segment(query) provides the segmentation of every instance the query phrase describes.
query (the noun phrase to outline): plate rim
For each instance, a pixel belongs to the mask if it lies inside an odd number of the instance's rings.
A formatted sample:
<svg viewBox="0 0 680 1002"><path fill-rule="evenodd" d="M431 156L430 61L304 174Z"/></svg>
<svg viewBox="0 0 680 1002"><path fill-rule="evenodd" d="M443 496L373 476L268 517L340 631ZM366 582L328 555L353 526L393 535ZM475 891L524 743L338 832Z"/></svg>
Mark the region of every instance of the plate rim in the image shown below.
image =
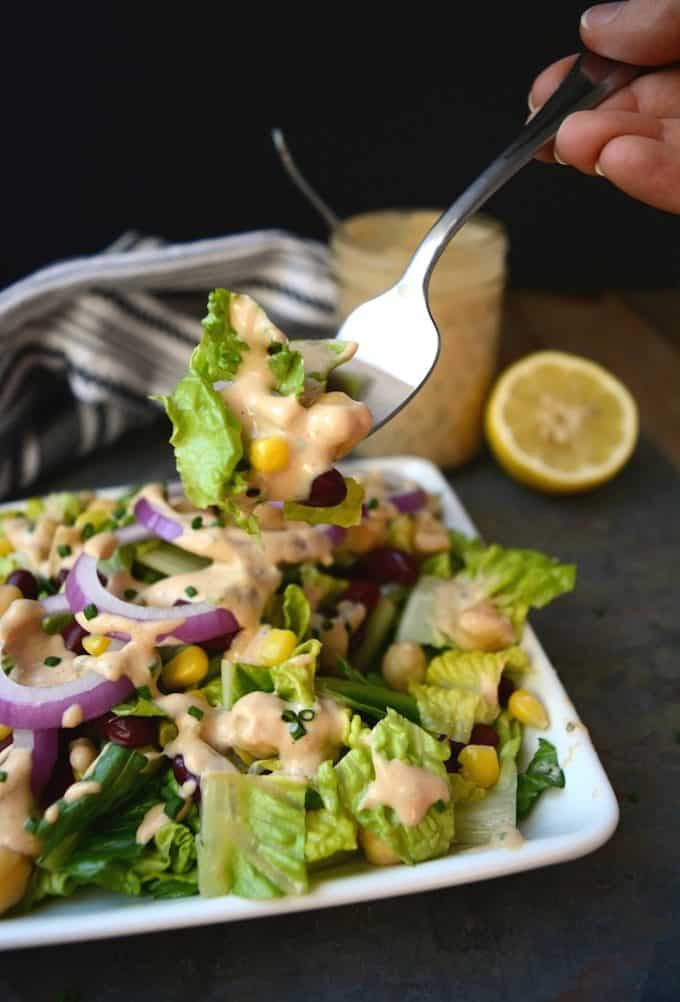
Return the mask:
<svg viewBox="0 0 680 1002"><path fill-rule="evenodd" d="M519 850L503 848L481 848L459 852L412 866L370 868L345 874L339 868L329 880L314 880L308 894L260 902L227 896L215 898L196 897L156 901L148 899L128 899L96 891L82 892L73 898L53 901L26 915L0 919L0 951L73 942L82 942L289 914L432 891L531 870L580 858L598 849L612 836L619 822L620 810L616 796L586 727L582 723L555 668L529 622L522 641L540 661L540 670L572 709L582 743L578 749L587 755L589 774L599 792L593 822L571 832L527 838ZM372 459L351 459L338 465L347 473L377 470L423 483L426 490L440 493L449 523L452 515L457 524L471 535L479 533L454 487L435 464L419 457L406 454ZM124 485L81 489L113 494L125 489ZM0 510L18 503L12 500L0 504ZM90 902L99 903L97 910L87 908Z"/></svg>

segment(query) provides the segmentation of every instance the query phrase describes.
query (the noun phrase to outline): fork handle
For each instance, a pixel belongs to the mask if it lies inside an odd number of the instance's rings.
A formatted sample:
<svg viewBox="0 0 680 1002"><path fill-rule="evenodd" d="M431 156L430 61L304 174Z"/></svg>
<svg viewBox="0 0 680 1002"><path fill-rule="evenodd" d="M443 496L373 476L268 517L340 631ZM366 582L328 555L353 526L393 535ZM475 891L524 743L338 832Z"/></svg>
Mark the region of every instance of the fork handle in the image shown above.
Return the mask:
<svg viewBox="0 0 680 1002"><path fill-rule="evenodd" d="M448 243L474 213L500 188L534 157L537 152L554 136L567 116L576 111L594 107L642 73L647 71L643 68L611 60L586 50L581 52L570 71L550 98L525 125L517 137L483 172L442 215L427 233L414 253L399 284L419 283L426 293L434 266Z"/></svg>

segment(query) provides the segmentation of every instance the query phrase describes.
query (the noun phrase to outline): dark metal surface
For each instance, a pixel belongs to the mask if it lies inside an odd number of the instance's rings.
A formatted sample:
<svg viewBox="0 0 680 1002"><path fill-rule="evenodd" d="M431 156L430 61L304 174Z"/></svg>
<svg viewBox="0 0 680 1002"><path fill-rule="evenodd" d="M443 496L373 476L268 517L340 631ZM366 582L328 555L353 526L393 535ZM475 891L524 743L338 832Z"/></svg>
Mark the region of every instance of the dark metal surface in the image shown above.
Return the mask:
<svg viewBox="0 0 680 1002"><path fill-rule="evenodd" d="M577 590L531 618L532 622L584 720L621 801L621 823L607 845L583 859L519 875L411 897L263 920L14 952L0 956L0 999L4 1002L53 1002L73 991L72 1002L152 1002L250 1000L448 1000L466 1002L677 1002L680 998L680 806L680 583L680 476L644 441L621 477L587 496L560 500L534 494L513 483L485 456L449 478L483 535L499 542L540 548L578 563ZM78 470L44 484L45 489L143 480L173 473L163 427L130 438Z"/></svg>

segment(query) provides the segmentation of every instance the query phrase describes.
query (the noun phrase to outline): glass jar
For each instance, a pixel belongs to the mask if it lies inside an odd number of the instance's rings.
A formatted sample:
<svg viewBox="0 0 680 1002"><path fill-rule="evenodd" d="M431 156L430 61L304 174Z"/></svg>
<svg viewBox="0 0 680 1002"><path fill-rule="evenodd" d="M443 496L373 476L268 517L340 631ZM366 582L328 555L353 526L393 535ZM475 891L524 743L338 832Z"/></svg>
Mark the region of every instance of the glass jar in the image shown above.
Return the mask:
<svg viewBox="0 0 680 1002"><path fill-rule="evenodd" d="M384 455L409 454L424 457L444 468L463 464L477 454L482 440L483 406L496 369L508 241L504 227L494 219L479 213L452 239L435 266L430 283L429 303L441 337L441 353L432 374L408 406L355 450L355 455L375 457ZM379 210L347 218L333 231L330 244L332 266L338 293L338 326L357 305L387 290L398 280L421 239L441 214L441 210ZM419 344L414 330L414 353ZM389 331L385 330L385 340L389 345Z"/></svg>

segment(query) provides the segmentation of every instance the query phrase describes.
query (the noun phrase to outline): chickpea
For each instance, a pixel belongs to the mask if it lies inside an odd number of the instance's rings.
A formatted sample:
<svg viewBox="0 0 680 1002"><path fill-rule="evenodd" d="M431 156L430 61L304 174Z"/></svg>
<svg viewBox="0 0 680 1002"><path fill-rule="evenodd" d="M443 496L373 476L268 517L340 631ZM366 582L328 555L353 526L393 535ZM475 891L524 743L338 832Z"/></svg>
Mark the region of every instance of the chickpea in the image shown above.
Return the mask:
<svg viewBox="0 0 680 1002"><path fill-rule="evenodd" d="M424 682L426 670L426 659L423 650L417 643L410 641L403 641L390 645L382 660L382 674L389 686L400 691L407 692L410 682Z"/></svg>
<svg viewBox="0 0 680 1002"><path fill-rule="evenodd" d="M10 909L20 901L24 894L32 868L30 859L6 847L0 847L0 914Z"/></svg>
<svg viewBox="0 0 680 1002"><path fill-rule="evenodd" d="M400 858L388 844L368 830L364 828L360 828L358 834L358 840L367 861L374 865L393 865L401 862Z"/></svg>

